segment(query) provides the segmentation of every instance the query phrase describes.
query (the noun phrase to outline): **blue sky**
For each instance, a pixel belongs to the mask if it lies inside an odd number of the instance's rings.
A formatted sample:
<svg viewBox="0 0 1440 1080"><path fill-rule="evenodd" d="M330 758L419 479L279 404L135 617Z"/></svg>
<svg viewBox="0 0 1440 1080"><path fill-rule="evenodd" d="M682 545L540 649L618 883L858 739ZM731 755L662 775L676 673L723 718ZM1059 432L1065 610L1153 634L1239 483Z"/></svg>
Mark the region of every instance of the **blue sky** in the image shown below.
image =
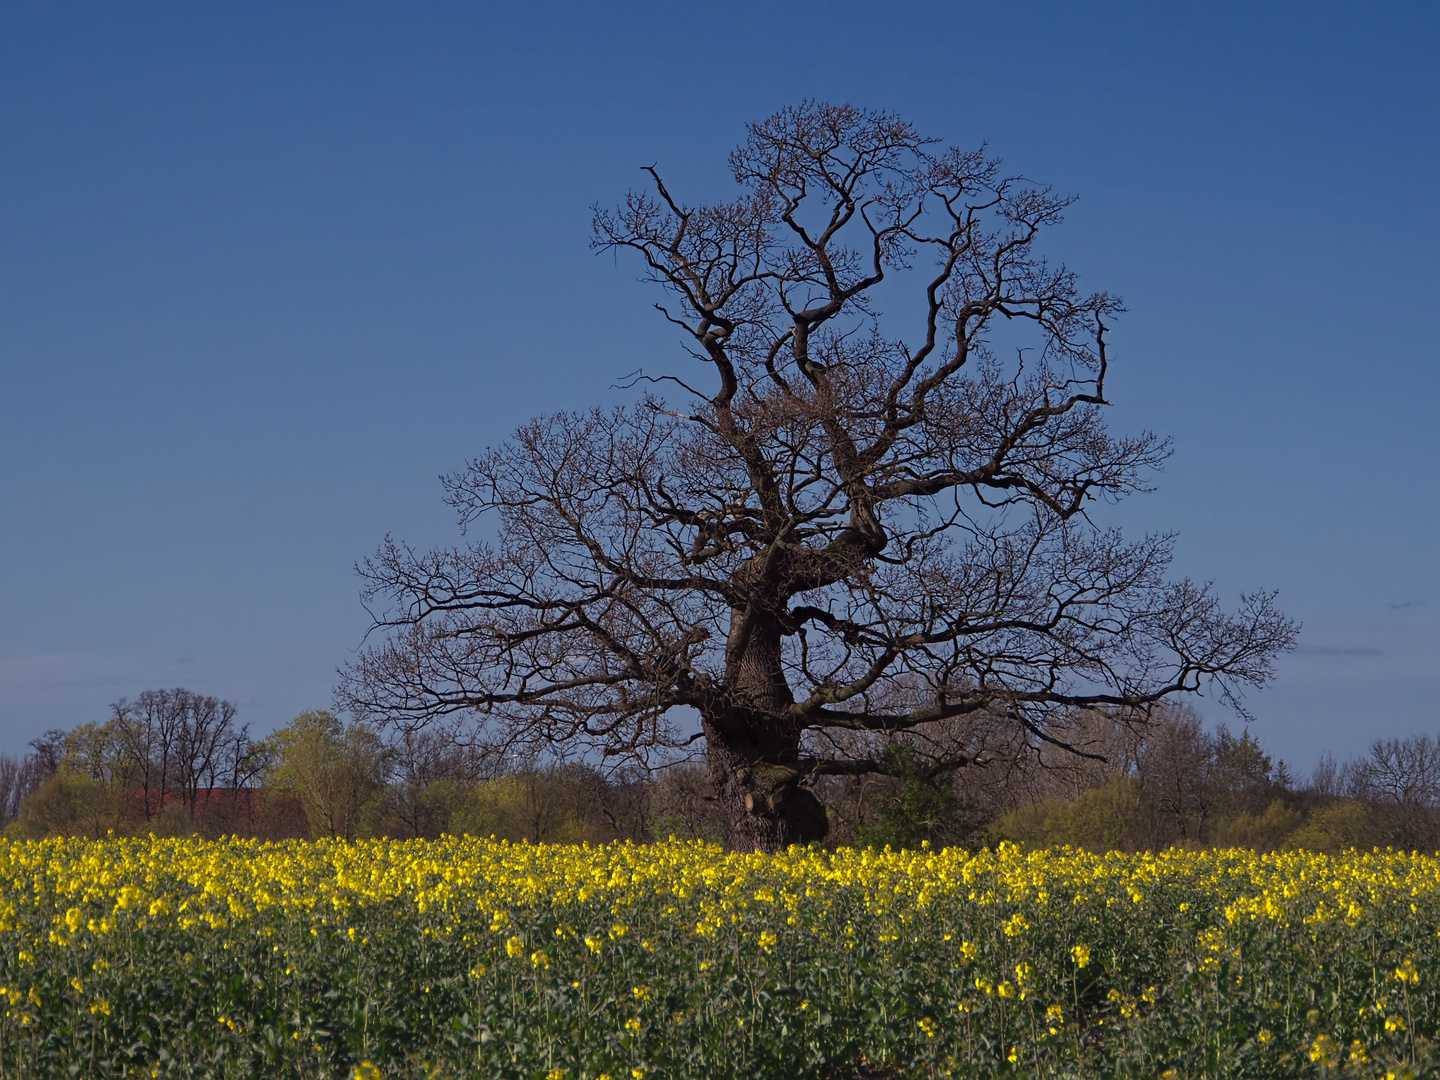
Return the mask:
<svg viewBox="0 0 1440 1080"><path fill-rule="evenodd" d="M1304 771L1325 748L1353 754L1375 737L1440 729L1439 368L1434 327L1440 279L1440 8L1432 4L754 4L708 5L10 4L0 8L0 751L17 752L43 729L105 718L109 701L173 684L232 699L258 732L329 702L335 674L368 626L352 567L389 531L424 546L458 538L436 479L534 413L616 399L619 376L674 359L674 345L630 268L588 251L590 204L614 202L655 161L691 202L729 195L724 159L749 122L807 96L896 109L928 132L965 146L986 140L1015 169L1080 196L1050 250L1131 308L1115 335L1114 427L1171 433L1176 450L1156 493L1124 504L1126 527L1179 530L1178 572L1213 579L1224 595L1272 586L1306 631L1275 685L1251 701L1262 741Z"/></svg>

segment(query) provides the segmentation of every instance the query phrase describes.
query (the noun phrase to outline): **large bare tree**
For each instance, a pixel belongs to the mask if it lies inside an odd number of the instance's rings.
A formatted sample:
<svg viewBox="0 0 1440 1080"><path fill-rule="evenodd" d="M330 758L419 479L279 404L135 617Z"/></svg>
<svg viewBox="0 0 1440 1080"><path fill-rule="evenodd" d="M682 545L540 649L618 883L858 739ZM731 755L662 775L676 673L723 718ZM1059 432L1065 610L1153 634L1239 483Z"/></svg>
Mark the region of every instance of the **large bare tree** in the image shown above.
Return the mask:
<svg viewBox="0 0 1440 1080"><path fill-rule="evenodd" d="M1150 433L1118 438L1105 430L1109 330L1121 307L1115 296L1081 293L1073 273L1039 253L1040 234L1059 221L1070 200L1012 175L984 152L942 147L890 113L808 102L753 125L729 162L741 192L735 202L693 207L673 195L657 171L616 210L595 212L596 247L633 254L665 298L656 306L685 342L689 365L643 376L649 393L631 407L537 418L444 482L463 523L494 522L487 539L427 554L390 540L362 566L379 633L342 674L341 703L367 718L410 726L467 713L490 740L590 745L610 756L702 743L733 846L767 850L824 837L827 816L810 788L816 776L886 770L886 754L838 752L905 732L952 731L925 760L934 773L971 763L985 748L952 732L958 722L1046 741L1076 708L1134 717L1171 696L1212 688L1226 700L1265 682L1296 630L1265 594L1247 596L1228 614L1205 584L1166 581L1170 536L1129 539L1091 516L1096 507L1141 489L1168 446Z"/></svg>

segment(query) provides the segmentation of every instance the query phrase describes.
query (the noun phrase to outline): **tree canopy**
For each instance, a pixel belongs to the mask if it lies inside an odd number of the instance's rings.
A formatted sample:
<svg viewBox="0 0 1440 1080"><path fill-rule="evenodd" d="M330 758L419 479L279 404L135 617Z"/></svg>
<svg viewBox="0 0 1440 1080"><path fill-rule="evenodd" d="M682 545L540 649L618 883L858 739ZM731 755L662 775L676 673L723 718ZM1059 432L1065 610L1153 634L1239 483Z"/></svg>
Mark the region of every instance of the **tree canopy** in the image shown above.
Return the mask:
<svg viewBox="0 0 1440 1080"><path fill-rule="evenodd" d="M1099 709L1128 722L1168 698L1210 690L1238 708L1242 691L1265 684L1297 629L1262 591L1226 611L1208 584L1167 578L1172 536L1127 537L1093 511L1146 487L1169 446L1150 432L1117 436L1106 429L1112 327L1123 307L1114 295L1083 291L1071 269L1048 261L1038 245L1072 200L1008 172L986 151L943 146L889 112L808 102L754 124L728 162L740 192L732 202L693 206L676 197L653 166L647 188L594 215L595 246L635 256L690 357L672 370L638 376L646 391L629 407L539 417L444 480L446 496L466 526L485 521L491 532L459 547L422 553L390 538L361 568L380 631L343 674L340 701L362 717L409 726L463 716L494 744L583 744L613 758L702 744L732 845L767 849L823 837L827 818L810 787L818 776L885 772L901 759L933 776L1045 741L1061 742L1074 711Z"/></svg>

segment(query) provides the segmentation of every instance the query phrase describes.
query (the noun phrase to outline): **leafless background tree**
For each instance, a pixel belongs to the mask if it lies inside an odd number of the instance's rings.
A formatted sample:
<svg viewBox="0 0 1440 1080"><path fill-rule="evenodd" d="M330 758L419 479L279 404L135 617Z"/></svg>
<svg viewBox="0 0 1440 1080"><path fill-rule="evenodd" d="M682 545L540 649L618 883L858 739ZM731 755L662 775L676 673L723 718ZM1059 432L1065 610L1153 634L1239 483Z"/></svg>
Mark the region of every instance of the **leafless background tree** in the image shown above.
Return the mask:
<svg viewBox="0 0 1440 1080"><path fill-rule="evenodd" d="M24 800L35 792L44 778L42 771L43 766L34 754L19 758L6 754L0 754L0 830L19 818Z"/></svg>
<svg viewBox="0 0 1440 1080"><path fill-rule="evenodd" d="M1071 200L1006 172L984 151L942 147L893 114L807 102L754 125L729 162L741 192L733 202L691 207L650 167L650 188L595 216L596 247L635 255L693 361L689 369L642 376L651 392L631 408L539 418L444 481L464 525L493 521L493 535L454 549L421 553L390 539L362 567L380 631L343 675L340 702L359 716L408 727L463 713L492 744L587 743L612 758L701 743L730 844L765 850L822 838L828 819L811 786L819 776L885 773L889 756L844 753L843 732L891 736L966 719L1031 745L1063 740L1064 719L1080 708L1139 718L1157 702L1208 688L1236 706L1241 691L1264 684L1297 631L1264 593L1247 596L1228 614L1205 584L1166 581L1170 536L1130 538L1090 516L1096 506L1143 489L1168 447L1149 432L1117 438L1104 427L1115 296L1082 292L1069 269L1046 261L1037 245ZM962 736L931 767L939 772L984 760L988 748Z"/></svg>
<svg viewBox="0 0 1440 1080"><path fill-rule="evenodd" d="M1368 755L1350 763L1346 770L1349 796L1375 807L1378 839L1403 849L1433 851L1440 842L1440 739L1428 734L1376 740L1370 746Z"/></svg>
<svg viewBox="0 0 1440 1080"><path fill-rule="evenodd" d="M134 702L123 699L112 705L112 718L107 730L121 752L115 756L126 773L126 783L138 790L147 819L161 811L167 798L177 795L187 816L194 821L204 800L216 787L237 790L248 786L261 766L246 726L235 726L235 706L227 701L177 688L143 691Z"/></svg>

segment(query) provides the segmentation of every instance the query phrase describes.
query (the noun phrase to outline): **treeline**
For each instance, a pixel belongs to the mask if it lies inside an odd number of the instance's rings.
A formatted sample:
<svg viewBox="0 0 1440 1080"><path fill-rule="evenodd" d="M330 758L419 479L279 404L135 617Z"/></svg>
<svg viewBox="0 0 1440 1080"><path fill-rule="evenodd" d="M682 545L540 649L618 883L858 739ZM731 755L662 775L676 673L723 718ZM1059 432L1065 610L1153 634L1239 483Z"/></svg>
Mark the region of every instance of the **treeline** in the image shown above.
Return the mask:
<svg viewBox="0 0 1440 1080"><path fill-rule="evenodd" d="M1249 729L1237 735L1223 725L1211 733L1192 710L1176 707L1135 722L1097 713L1075 715L1054 732L1066 745L1044 744L1038 752L994 755L983 767L962 769L940 782L927 776L923 743L888 750L901 756L893 778L832 782L826 798L839 827L831 830L843 842L913 846L922 841L973 846L1006 840L1040 846L1069 845L1097 850L1158 850L1170 847L1240 846L1265 851L1296 848L1323 851L1378 847L1440 851L1440 740L1430 734L1374 741L1364 755L1340 764L1328 752L1303 782L1269 754Z"/></svg>
<svg viewBox="0 0 1440 1080"><path fill-rule="evenodd" d="M150 691L114 704L108 721L44 733L22 759L0 754L0 825L8 837L136 835L241 835L272 839L298 838L431 837L454 831L538 840L643 839L650 834L635 805L642 785L582 765L503 758L466 744L453 731L423 730L384 740L373 730L322 711L306 712L264 739L253 739L229 702L175 689Z"/></svg>
<svg viewBox="0 0 1440 1080"><path fill-rule="evenodd" d="M8 837L229 834L266 838L424 838L463 833L537 842L648 840L672 835L719 840L723 831L702 767L683 761L658 770L602 771L586 763L500 755L465 741L457 730L424 729L383 738L373 730L322 711L304 713L265 739L252 739L229 702L176 689L151 691L113 705L109 720L40 736L22 759L0 754L0 825ZM1428 735L1374 741L1366 755L1340 764L1328 754L1303 782L1272 758L1251 732L1207 731L1194 713L1179 708L1133 723L1108 715L1079 714L1056 729L1058 743L976 751L976 766L943 772L933 768L935 738L976 738L976 732L920 732L870 748L885 759L892 776L821 777L816 785L831 817L829 843L901 847L1019 843L1133 850L1209 846L1338 851L1350 847L1440 850L1440 740Z"/></svg>

